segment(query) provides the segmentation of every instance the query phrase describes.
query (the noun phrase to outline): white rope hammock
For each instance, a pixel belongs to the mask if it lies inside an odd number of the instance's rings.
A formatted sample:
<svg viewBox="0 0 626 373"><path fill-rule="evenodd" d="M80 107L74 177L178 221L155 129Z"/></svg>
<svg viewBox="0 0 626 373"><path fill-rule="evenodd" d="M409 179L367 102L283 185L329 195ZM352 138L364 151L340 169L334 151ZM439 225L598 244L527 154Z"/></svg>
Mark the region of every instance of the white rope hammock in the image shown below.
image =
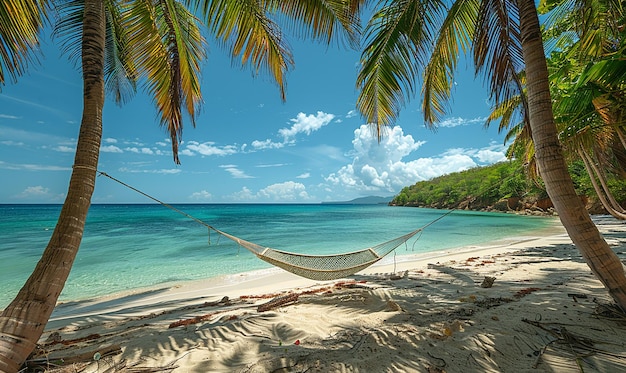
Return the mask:
<svg viewBox="0 0 626 373"><path fill-rule="evenodd" d="M372 247L357 251L330 255L309 255L278 250L262 246L242 239L222 231L180 210L149 195L99 170L99 174L107 177L159 203L203 225L221 235L233 241L254 254L260 259L299 276L318 281L333 280L352 275L368 267L377 262L401 245L426 228L449 214L454 210L449 211L420 228L408 233Z"/></svg>

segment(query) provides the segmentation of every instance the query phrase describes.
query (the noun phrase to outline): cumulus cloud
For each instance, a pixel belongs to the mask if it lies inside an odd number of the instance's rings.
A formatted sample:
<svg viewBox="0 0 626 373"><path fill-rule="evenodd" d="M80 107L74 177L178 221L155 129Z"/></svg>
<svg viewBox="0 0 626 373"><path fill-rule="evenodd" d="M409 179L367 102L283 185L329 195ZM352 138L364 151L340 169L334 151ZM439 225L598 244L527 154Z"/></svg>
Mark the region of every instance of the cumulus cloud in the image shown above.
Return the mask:
<svg viewBox="0 0 626 373"><path fill-rule="evenodd" d="M276 201L291 201L308 200L309 198L306 188L303 184L291 181L286 181L288 182L273 184L262 189L257 193L260 197Z"/></svg>
<svg viewBox="0 0 626 373"><path fill-rule="evenodd" d="M241 191L231 194L227 199L240 202L296 202L311 201L313 199L308 193L304 184L292 181L286 181L288 182L276 183L261 189L256 193L247 187L243 187Z"/></svg>
<svg viewBox="0 0 626 373"><path fill-rule="evenodd" d="M242 202L248 202L253 201L257 198L255 194L248 188L247 187L243 187L241 191L233 193L230 197L231 200Z"/></svg>
<svg viewBox="0 0 626 373"><path fill-rule="evenodd" d="M192 193L189 198L193 200L204 201L210 200L212 197L211 193L205 190L203 190L201 191Z"/></svg>
<svg viewBox="0 0 626 373"><path fill-rule="evenodd" d="M348 190L359 192L374 192L381 191L395 193L403 187L413 184L418 181L426 180L449 173L465 170L480 165L489 164L506 159L504 146L492 144L488 148L478 149L451 149L438 156L411 160L404 159L423 145L424 141L415 141L411 135L404 135L402 128L398 126L391 128L379 145L377 139L366 125L362 125L359 129L355 130L353 143L352 162L326 177L326 182L333 186L340 186Z"/></svg>
<svg viewBox="0 0 626 373"><path fill-rule="evenodd" d="M336 117L333 114L325 113L319 110L315 115L311 114L307 115L301 112L297 114L296 118L290 119L291 127L279 129L278 133L282 137L282 141L275 141L270 139L262 140L254 140L251 144L253 148L257 150L266 149L278 149L288 145L294 144L296 135L304 133L303 134L309 135L314 132L327 125Z"/></svg>
<svg viewBox="0 0 626 373"><path fill-rule="evenodd" d="M106 146L101 146L100 150L101 152L110 153L123 153L123 150L120 148L114 145L108 145Z"/></svg>
<svg viewBox="0 0 626 373"><path fill-rule="evenodd" d="M300 175L296 176L296 178L301 179L306 179L311 177L310 173L306 172L308 173L304 173Z"/></svg>
<svg viewBox="0 0 626 373"><path fill-rule="evenodd" d="M297 114L296 118L290 119L293 124L290 128L283 128L279 130L279 134L287 141L300 133L304 133L308 135L326 125L330 123L334 117L334 115L318 111L316 115L307 115L301 112Z"/></svg>

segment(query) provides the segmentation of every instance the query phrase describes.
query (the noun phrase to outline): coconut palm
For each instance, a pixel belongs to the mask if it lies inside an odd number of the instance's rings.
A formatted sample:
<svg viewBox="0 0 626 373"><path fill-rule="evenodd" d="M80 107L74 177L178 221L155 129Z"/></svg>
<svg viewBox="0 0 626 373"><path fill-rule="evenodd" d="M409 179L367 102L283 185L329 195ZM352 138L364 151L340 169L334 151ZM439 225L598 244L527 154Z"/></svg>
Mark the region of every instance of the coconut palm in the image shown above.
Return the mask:
<svg viewBox="0 0 626 373"><path fill-rule="evenodd" d="M607 18L606 10L601 2L591 2L584 14L563 4L556 13L559 17L552 15L543 39L555 48L547 62L550 75L551 91L556 124L566 157L571 161L581 160L599 199L607 212L619 219L626 219L625 211L615 199L609 188L607 172L616 175L624 175L623 167L626 142L622 133L624 65L621 59L623 55L623 31ZM519 115L521 99L519 95L498 104L490 116L486 125L496 119L501 119L499 130L509 129L506 139L514 139L514 145L518 149L520 144L533 145L527 120L513 125L512 118L523 118L523 112ZM527 150L518 156L523 156L529 167L530 175L536 178L533 147L523 147ZM588 36L578 20L588 15L599 23Z"/></svg>
<svg viewBox="0 0 626 373"><path fill-rule="evenodd" d="M623 265L599 232L575 191L561 148L553 115L548 72L537 9L534 0L459 0L452 2L425 0L384 1L366 28L368 41L362 56L362 67L357 81L361 89L357 107L381 135L385 126L393 123L405 101L415 93L418 67L425 66L423 111L427 123L432 125L445 111L445 104L449 99L457 62L461 52L472 52L477 71L486 74L493 101L497 104L526 89L522 104L530 125L538 170L563 225L589 266L621 309L626 311L626 278ZM609 3L614 7L608 14L621 14L619 3ZM521 82L519 73L525 68L525 85Z"/></svg>
<svg viewBox="0 0 626 373"><path fill-rule="evenodd" d="M188 116L193 123L201 99L198 75L200 62L204 56L203 41L195 14L201 14L208 29L243 65L250 65L255 72L266 71L275 79L283 98L285 90L285 74L294 62L278 22L304 30L304 34L328 42L342 35L350 42L358 40L358 13L362 0L279 1L275 0L189 0L182 2L174 0L75 0L56 4L60 21L57 31L64 41L63 46L73 58L77 58L82 69L83 83L83 113L68 192L50 241L35 269L15 298L0 316L0 372L16 372L34 348L46 324L66 281L80 245L94 187L102 132L102 114L106 91L111 92L117 101L122 102L132 94L137 79L142 78L161 115L161 123L171 136L174 161L179 162L177 146L183 129L183 116ZM18 39L25 47L17 50L24 55L36 43L37 27L21 37L18 32L0 30L1 44ZM26 4L19 13L26 20L35 20L43 0L19 0L18 4ZM23 62L1 55L2 63L17 72L26 67Z"/></svg>

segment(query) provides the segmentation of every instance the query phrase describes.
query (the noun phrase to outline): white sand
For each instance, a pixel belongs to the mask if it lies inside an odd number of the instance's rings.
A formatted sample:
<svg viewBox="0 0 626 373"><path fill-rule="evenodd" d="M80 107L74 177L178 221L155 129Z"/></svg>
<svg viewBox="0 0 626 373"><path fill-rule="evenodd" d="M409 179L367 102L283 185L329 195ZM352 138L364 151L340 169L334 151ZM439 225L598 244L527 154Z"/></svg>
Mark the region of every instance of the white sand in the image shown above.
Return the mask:
<svg viewBox="0 0 626 373"><path fill-rule="evenodd" d="M610 312L611 300L601 284L595 279L566 234L561 230L542 237L418 256L398 263L373 267L343 281L319 282L303 279L277 269L182 284L174 287L89 301L58 305L40 343L41 349L31 362L41 365L64 358L64 368L50 369L55 371L116 372L168 371L179 372L573 372L626 372L626 320ZM609 218L597 218L599 226L620 257L626 257L626 225ZM289 294L298 300L260 313L257 307L276 297ZM491 288L480 287L486 276L496 277ZM97 351L100 355L98 362L92 359Z"/></svg>

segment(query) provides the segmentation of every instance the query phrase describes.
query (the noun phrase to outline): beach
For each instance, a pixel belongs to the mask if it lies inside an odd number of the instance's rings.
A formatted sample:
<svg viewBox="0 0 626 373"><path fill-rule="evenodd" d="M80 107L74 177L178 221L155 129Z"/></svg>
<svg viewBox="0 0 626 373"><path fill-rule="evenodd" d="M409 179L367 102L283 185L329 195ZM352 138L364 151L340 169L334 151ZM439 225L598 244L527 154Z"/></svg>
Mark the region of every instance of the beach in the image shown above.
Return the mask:
<svg viewBox="0 0 626 373"><path fill-rule="evenodd" d="M28 364L56 372L612 372L626 371L626 319L613 309L610 297L582 259L562 228L522 240L474 246L420 254L397 263L374 266L345 279L323 282L303 279L278 269L251 272L183 283L174 286L59 304ZM626 258L626 225L608 217L594 217L597 224L620 258Z"/></svg>

